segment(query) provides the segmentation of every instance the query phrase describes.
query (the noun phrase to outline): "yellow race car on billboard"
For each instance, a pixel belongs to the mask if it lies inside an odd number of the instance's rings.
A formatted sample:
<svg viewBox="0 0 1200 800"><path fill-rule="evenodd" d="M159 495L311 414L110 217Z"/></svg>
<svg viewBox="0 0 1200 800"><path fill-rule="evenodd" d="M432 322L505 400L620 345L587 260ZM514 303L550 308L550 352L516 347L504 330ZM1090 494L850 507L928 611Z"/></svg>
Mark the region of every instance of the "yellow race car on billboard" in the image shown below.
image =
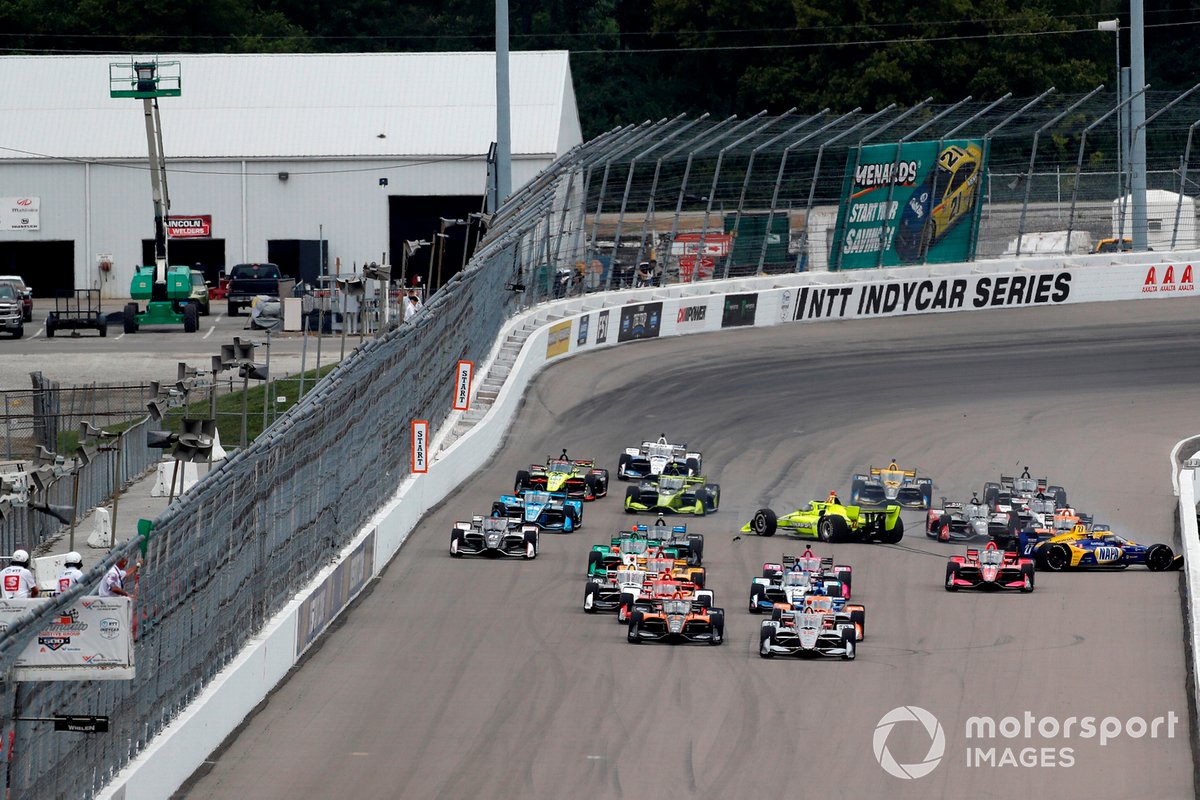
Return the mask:
<svg viewBox="0 0 1200 800"><path fill-rule="evenodd" d="M915 188L902 210L894 242L895 253L902 262L913 262L923 260L927 252L963 219L969 218L974 209L982 176L983 155L980 147L975 144L959 145L953 144L947 146L939 153L936 166L930 171L923 182Z"/></svg>

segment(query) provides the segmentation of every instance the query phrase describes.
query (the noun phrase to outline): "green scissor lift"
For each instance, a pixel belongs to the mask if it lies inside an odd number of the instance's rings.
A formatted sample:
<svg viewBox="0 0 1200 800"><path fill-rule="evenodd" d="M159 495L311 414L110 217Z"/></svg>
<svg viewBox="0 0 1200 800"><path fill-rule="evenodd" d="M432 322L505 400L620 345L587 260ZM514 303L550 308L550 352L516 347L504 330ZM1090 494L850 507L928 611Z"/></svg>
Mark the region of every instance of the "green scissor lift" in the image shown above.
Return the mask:
<svg viewBox="0 0 1200 800"><path fill-rule="evenodd" d="M141 325L183 325L185 332L195 332L199 327L199 307L188 300L191 290L190 268L186 266L168 266L166 226L170 207L158 104L158 97L176 97L181 95L180 62L149 58L109 64L110 96L114 98L138 98L143 102L155 215L155 265L138 266L129 290L132 301L124 307L123 324L125 333L135 333ZM139 311L139 301L145 302L145 311Z"/></svg>

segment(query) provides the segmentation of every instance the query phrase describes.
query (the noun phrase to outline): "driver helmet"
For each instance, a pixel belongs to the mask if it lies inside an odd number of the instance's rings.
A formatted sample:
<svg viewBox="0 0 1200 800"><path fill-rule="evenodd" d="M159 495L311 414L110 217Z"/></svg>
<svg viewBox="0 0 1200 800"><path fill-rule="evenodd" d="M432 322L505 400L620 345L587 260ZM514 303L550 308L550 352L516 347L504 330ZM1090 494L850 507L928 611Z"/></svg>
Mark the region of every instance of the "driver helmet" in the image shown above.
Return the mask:
<svg viewBox="0 0 1200 800"><path fill-rule="evenodd" d="M840 500L837 495L836 490L830 490L829 494L826 502L840 505Z"/></svg>

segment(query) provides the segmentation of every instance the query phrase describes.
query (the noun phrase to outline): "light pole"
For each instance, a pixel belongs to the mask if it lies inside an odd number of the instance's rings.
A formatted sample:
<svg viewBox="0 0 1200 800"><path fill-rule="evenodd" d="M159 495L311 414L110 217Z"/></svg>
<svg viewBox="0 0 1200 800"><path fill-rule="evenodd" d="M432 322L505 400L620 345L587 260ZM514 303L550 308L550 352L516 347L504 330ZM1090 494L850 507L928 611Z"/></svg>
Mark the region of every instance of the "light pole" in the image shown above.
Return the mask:
<svg viewBox="0 0 1200 800"><path fill-rule="evenodd" d="M1124 99L1123 95L1124 89L1122 82L1120 52L1120 21L1118 17L1110 20L1104 20L1097 23L1097 31L1114 33L1115 51L1115 83L1117 90L1117 99L1118 103ZM1125 194L1123 170L1122 166L1126 146L1123 121L1124 113L1119 113L1117 117L1117 137L1118 141L1117 158L1117 178L1118 196L1121 200L1121 213L1124 214L1124 198ZM1118 251L1124 247L1118 242Z"/></svg>
<svg viewBox="0 0 1200 800"><path fill-rule="evenodd" d="M407 283L407 263L409 256L414 255L421 247L428 246L432 243L425 240L407 240L403 242L402 251L402 261L401 286L404 287Z"/></svg>
<svg viewBox="0 0 1200 800"><path fill-rule="evenodd" d="M440 228L437 236L439 240L438 245L438 255L436 269L436 285L435 290L441 288L441 271L444 258L444 253L448 236L445 232L448 227L458 226L467 224L467 220L440 218L439 219Z"/></svg>

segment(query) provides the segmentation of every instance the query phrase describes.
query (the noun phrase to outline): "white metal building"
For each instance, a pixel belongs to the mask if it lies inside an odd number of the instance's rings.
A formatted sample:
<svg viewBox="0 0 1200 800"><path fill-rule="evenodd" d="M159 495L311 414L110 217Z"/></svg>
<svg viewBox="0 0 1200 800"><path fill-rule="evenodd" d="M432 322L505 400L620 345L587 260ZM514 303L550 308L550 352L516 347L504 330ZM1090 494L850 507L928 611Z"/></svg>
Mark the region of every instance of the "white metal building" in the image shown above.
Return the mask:
<svg viewBox="0 0 1200 800"><path fill-rule="evenodd" d="M444 275L460 267L465 242L475 243L477 222L468 213L481 211L487 178L486 156L495 136L495 61L493 53L428 53L420 54L270 55L159 55L159 61L179 60L183 96L159 100L172 216L188 219L193 237L170 239L170 263L202 264L212 280L224 265L271 260L302 280L312 280L320 268L323 245L328 273L397 254L402 240L433 240L441 217L467 219L472 225L448 227ZM106 297L127 297L134 265L152 262L153 214L142 101L109 97L109 64L129 56L0 57L0 274L21 274L40 296L61 288L100 287ZM514 189L582 140L567 52L513 52L510 63ZM410 271L426 273L430 247L409 260Z"/></svg>

